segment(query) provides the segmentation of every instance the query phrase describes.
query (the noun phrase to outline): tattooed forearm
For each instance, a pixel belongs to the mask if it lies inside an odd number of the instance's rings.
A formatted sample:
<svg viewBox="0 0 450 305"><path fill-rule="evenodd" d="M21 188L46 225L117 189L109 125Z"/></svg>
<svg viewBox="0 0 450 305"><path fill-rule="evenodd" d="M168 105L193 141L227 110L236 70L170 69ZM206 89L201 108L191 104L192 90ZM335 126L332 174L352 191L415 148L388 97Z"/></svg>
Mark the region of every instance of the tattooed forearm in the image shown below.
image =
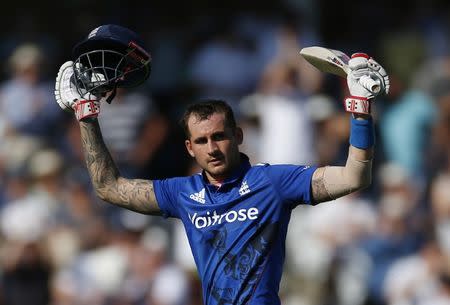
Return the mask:
<svg viewBox="0 0 450 305"><path fill-rule="evenodd" d="M150 214L158 214L159 210L153 189L153 184L150 180L128 179L122 178L103 140L98 122L98 120L90 122L80 122L82 145L87 167L95 190L100 198L113 204L121 206L141 213Z"/></svg>
<svg viewBox="0 0 450 305"><path fill-rule="evenodd" d="M119 176L119 172L112 159L110 154L105 145L101 134L99 126L97 121L90 123L80 123L83 151L87 167L89 172L95 189L99 195L103 197L105 195L110 191L112 186L116 183Z"/></svg>

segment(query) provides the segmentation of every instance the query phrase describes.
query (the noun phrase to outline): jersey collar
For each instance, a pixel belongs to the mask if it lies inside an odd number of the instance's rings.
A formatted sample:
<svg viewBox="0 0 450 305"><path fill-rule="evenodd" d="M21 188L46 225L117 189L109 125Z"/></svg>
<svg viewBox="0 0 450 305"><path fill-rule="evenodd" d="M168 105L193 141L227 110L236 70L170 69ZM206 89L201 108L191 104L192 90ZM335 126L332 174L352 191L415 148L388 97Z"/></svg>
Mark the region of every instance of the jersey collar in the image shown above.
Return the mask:
<svg viewBox="0 0 450 305"><path fill-rule="evenodd" d="M218 188L214 185L210 184L207 179L204 170L202 173L203 180L209 189L210 188L217 190L224 190L235 185L236 182L239 182L246 173L251 167L250 160L249 162L249 157L243 153L240 153L240 165L231 175L231 176L223 181L222 185Z"/></svg>

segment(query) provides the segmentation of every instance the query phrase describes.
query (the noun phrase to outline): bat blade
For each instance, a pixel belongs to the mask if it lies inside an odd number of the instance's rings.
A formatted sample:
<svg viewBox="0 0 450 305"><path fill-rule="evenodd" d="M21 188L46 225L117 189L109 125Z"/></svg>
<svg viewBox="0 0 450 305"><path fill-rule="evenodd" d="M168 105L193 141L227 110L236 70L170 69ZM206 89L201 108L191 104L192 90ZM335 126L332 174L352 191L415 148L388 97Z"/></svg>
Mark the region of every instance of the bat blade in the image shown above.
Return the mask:
<svg viewBox="0 0 450 305"><path fill-rule="evenodd" d="M313 46L301 49L300 53L305 59L319 70L323 72L334 74L342 77L346 77L349 70L348 66L348 62L350 59L346 54L340 51L317 46Z"/></svg>
<svg viewBox="0 0 450 305"><path fill-rule="evenodd" d="M348 64L350 58L344 53L340 51L322 47L316 46L306 47L301 50L300 53L305 59L319 70L323 72L334 74L345 78L350 71ZM378 93L381 88L378 82L370 78L361 78L360 82L365 88L374 93Z"/></svg>

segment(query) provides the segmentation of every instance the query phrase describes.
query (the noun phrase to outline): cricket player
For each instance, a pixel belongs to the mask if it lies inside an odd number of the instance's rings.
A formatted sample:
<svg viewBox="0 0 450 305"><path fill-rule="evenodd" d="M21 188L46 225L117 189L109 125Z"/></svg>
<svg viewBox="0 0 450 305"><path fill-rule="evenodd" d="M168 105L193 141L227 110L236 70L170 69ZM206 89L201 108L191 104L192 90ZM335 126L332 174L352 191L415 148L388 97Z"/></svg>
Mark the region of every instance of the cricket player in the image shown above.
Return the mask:
<svg viewBox="0 0 450 305"><path fill-rule="evenodd" d="M374 128L370 113L370 105L375 95L360 84L360 78L369 77L379 82L383 93L389 90L389 81L385 71L379 64L365 54L356 53L350 61L351 72L347 79L350 95L345 102L346 111L352 112L349 154L346 165L321 167L298 165L251 164L247 156L238 149L244 138L242 129L237 126L232 110L227 103L217 100L204 101L187 107L181 122L186 134L185 147L203 171L190 177L179 177L156 180L128 179L121 176L103 140L97 117L104 101L111 101L117 86L132 86L146 78L150 69L150 56L145 50L136 34L129 30L115 25L104 25L91 32L86 40L77 45L74 50L74 62L69 61L62 65L57 76L55 92L57 103L65 110L73 111L80 125L83 149L88 170L97 195L103 200L115 205L145 214L177 218L183 222L202 283L204 304L209 305L241 304L256 305L273 305L280 304L278 293L285 255L285 239L292 209L301 204L313 205L340 197L367 187L371 182L371 173L374 139Z"/></svg>

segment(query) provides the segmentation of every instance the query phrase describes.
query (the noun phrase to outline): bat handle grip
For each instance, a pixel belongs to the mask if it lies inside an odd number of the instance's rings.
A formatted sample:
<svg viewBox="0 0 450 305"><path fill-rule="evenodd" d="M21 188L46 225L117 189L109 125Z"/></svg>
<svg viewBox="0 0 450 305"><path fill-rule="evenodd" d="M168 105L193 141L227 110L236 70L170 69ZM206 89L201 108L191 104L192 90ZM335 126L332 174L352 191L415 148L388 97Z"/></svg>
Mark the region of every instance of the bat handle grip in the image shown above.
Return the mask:
<svg viewBox="0 0 450 305"><path fill-rule="evenodd" d="M375 94L379 93L381 89L380 82L371 78L371 77L367 75L363 75L359 80L359 83L364 87L371 92Z"/></svg>

